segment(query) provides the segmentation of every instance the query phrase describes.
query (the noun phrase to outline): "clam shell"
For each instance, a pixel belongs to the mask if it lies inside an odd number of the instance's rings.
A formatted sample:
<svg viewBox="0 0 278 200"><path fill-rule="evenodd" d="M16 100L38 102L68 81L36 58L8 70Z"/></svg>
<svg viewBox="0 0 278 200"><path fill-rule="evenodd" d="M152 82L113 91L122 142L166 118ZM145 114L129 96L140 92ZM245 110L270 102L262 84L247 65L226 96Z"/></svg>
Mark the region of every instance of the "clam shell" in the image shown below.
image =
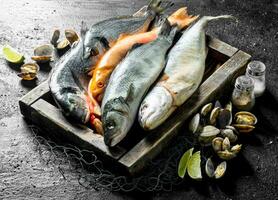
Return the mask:
<svg viewBox="0 0 278 200"><path fill-rule="evenodd" d="M222 149L223 138L219 137L217 137L213 139L212 142L212 146L215 152L221 151Z"/></svg>
<svg viewBox="0 0 278 200"><path fill-rule="evenodd" d="M215 172L214 165L211 159L212 158L208 158L206 162L205 169L205 173L206 171L207 176L211 178L214 177Z"/></svg>
<svg viewBox="0 0 278 200"><path fill-rule="evenodd" d="M32 80L36 78L37 73L26 72L22 72L18 74L16 74L24 80Z"/></svg>
<svg viewBox="0 0 278 200"><path fill-rule="evenodd" d="M232 143L236 141L237 141L238 138L236 134L233 133L235 132L231 129L223 129L221 130L221 134L224 138L225 137L229 138L230 142L232 142Z"/></svg>
<svg viewBox="0 0 278 200"><path fill-rule="evenodd" d="M239 135L239 133L235 127L229 125L224 128L232 130L235 134Z"/></svg>
<svg viewBox="0 0 278 200"><path fill-rule="evenodd" d="M207 125L209 126L205 126L200 134L198 140L199 138L199 142L205 145L210 145L212 141L220 132L220 130L213 126Z"/></svg>
<svg viewBox="0 0 278 200"><path fill-rule="evenodd" d="M225 109L229 110L232 114L232 102L230 102L226 104Z"/></svg>
<svg viewBox="0 0 278 200"><path fill-rule="evenodd" d="M217 119L221 110L221 108L217 107L215 107L211 112L209 120L209 122L211 125L215 125L217 121Z"/></svg>
<svg viewBox="0 0 278 200"><path fill-rule="evenodd" d="M58 43L56 47L58 50L62 50L70 47L70 43L66 38L64 39Z"/></svg>
<svg viewBox="0 0 278 200"><path fill-rule="evenodd" d="M219 157L220 158L224 160L230 160L236 157L237 154L229 151L227 150L223 151L221 151L217 152L217 154Z"/></svg>
<svg viewBox="0 0 278 200"><path fill-rule="evenodd" d="M240 144L236 144L238 145L234 145L231 149L230 151L233 153L238 154L240 152L242 145Z"/></svg>
<svg viewBox="0 0 278 200"><path fill-rule="evenodd" d="M257 123L257 119L255 115L249 112L242 111L235 114L235 123L238 124L253 125L255 125Z"/></svg>
<svg viewBox="0 0 278 200"><path fill-rule="evenodd" d="M52 45L56 47L58 43L58 41L60 37L60 30L59 29L55 29L52 35L50 42Z"/></svg>
<svg viewBox="0 0 278 200"><path fill-rule="evenodd" d="M48 44L44 45L42 45L34 49L34 56L30 57L34 60L38 62L49 62L51 59L53 55L54 50L52 45Z"/></svg>
<svg viewBox="0 0 278 200"><path fill-rule="evenodd" d="M31 59L39 63L49 62L51 60L52 56L32 56Z"/></svg>
<svg viewBox="0 0 278 200"><path fill-rule="evenodd" d="M196 133L198 130L200 126L200 115L198 112L192 119L189 124L189 129L192 133Z"/></svg>
<svg viewBox="0 0 278 200"><path fill-rule="evenodd" d="M64 31L66 32L65 33L66 39L71 43L69 44L73 44L75 42L79 40L79 36L78 35L74 30L68 29Z"/></svg>
<svg viewBox="0 0 278 200"><path fill-rule="evenodd" d="M37 73L39 70L39 65L35 63L27 63L25 64L20 67L21 71L22 72L26 72Z"/></svg>
<svg viewBox="0 0 278 200"><path fill-rule="evenodd" d="M214 174L215 179L218 179L224 176L225 173L227 168L227 162L225 161L221 162L216 168Z"/></svg>
<svg viewBox="0 0 278 200"><path fill-rule="evenodd" d="M22 72L17 75L20 77L24 80L32 80L36 78L37 73L39 70L39 66L35 63L27 63L25 64L20 67L21 71Z"/></svg>
<svg viewBox="0 0 278 200"><path fill-rule="evenodd" d="M212 110L213 106L213 104L211 103L207 103L209 104L204 105L201 110L200 112L202 116L207 116L210 111Z"/></svg>
<svg viewBox="0 0 278 200"><path fill-rule="evenodd" d="M224 128L228 125L231 125L232 121L232 115L231 111L230 111L226 109L222 109L219 114L218 117L218 122L219 128L223 129Z"/></svg>
<svg viewBox="0 0 278 200"><path fill-rule="evenodd" d="M255 128L255 127L251 125L239 124L234 124L233 126L241 133L248 133L254 130Z"/></svg>
<svg viewBox="0 0 278 200"><path fill-rule="evenodd" d="M222 143L222 149L223 151L228 150L230 150L230 142L228 137L225 137L225 138Z"/></svg>

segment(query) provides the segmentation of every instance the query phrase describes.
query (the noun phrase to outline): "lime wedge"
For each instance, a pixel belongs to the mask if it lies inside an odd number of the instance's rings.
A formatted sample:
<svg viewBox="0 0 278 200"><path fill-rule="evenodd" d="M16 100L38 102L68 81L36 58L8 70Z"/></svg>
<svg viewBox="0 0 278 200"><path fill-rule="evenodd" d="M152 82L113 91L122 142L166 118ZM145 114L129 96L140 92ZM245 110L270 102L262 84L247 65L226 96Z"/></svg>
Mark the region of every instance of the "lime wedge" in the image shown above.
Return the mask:
<svg viewBox="0 0 278 200"><path fill-rule="evenodd" d="M190 158L188 162L187 171L188 171L188 175L193 179L199 180L202 179L201 168L201 164L200 151L198 151L194 153Z"/></svg>
<svg viewBox="0 0 278 200"><path fill-rule="evenodd" d="M18 64L23 62L24 60L24 56L18 52L10 46L9 45L5 45L2 50L4 56L6 60L12 63Z"/></svg>
<svg viewBox="0 0 278 200"><path fill-rule="evenodd" d="M188 162L190 158L192 155L193 149L195 148L190 148L192 149L187 150L183 155L180 160L178 168L178 173L179 177L184 178L184 176L186 172L188 164Z"/></svg>

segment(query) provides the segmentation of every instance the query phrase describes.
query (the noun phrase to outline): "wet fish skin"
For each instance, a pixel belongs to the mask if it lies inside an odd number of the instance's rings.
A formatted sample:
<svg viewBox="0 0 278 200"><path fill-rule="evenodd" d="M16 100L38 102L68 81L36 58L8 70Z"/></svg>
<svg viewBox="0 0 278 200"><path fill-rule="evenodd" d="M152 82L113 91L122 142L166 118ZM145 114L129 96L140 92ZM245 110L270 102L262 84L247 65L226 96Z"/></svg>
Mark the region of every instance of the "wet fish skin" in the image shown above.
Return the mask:
<svg viewBox="0 0 278 200"><path fill-rule="evenodd" d="M57 63L55 68L50 78L49 83L50 90L54 98L58 105L63 111L64 114L69 117L74 119L78 122L84 123L88 122L90 115L88 104L86 101L85 93L81 85L81 82L85 82L86 77L84 76L82 70L76 66L80 66L87 61L83 59L83 44L81 41L72 49Z"/></svg>
<svg viewBox="0 0 278 200"><path fill-rule="evenodd" d="M138 44L144 44L152 41L156 39L159 31L159 27L163 22L156 20L153 29L147 32L130 35L119 38L115 44L107 51L105 53L100 59L97 64L94 70L93 75L90 81L88 88L88 94L101 103L102 97L104 92L111 73L112 73L115 68L125 56L126 54L133 45ZM177 24L178 29L183 29L195 20L198 16L189 16L185 7L179 9L172 14L167 18L171 25Z"/></svg>
<svg viewBox="0 0 278 200"><path fill-rule="evenodd" d="M205 61L207 54L207 50L205 38L205 32L204 30L208 22L215 19L224 18L232 18L232 16L226 15L224 16L220 16L214 17L206 16L202 18L195 24L184 32L182 36L169 53L168 58L163 77L161 79L151 91L147 94L140 107L138 115L139 122L142 127L147 130L151 130L157 127L161 124L173 113L175 109L186 101L198 88L202 80L205 68Z"/></svg>
<svg viewBox="0 0 278 200"><path fill-rule="evenodd" d="M70 51L66 53L56 65L52 72L49 82L50 90L55 100L65 115L70 117L81 123L87 123L90 117L90 112L88 103L86 99L86 91L88 83L88 79L87 72L97 61L102 54L109 48L111 42L119 37L120 33L132 33L135 31L143 31L147 28L158 12L154 12L155 7L151 6L143 17L135 17L131 16L127 17L122 17L108 19L93 25L89 31L85 35L84 39L81 39ZM153 4L156 5L159 7L159 4ZM153 0L159 2L159 1Z"/></svg>
<svg viewBox="0 0 278 200"><path fill-rule="evenodd" d="M95 24L90 28L84 40L85 52L86 56L90 55L91 51L99 47L95 45L96 41L102 40L102 44L107 47L111 47L121 34L130 34L146 32L154 19L165 10L169 8L173 4L167 3L163 5L161 0L151 0L147 8L142 8L136 13L134 15L117 17L108 19ZM93 65L97 63L94 61ZM105 27L109 27L108 29Z"/></svg>
<svg viewBox="0 0 278 200"><path fill-rule="evenodd" d="M155 82L165 65L165 57L167 51L172 44L173 39L177 29L175 27L171 32L171 26L167 20L167 25L161 27L160 33L157 39L149 43L133 49L117 67L113 72L105 92L102 104L102 116L104 131L104 140L106 145L110 146L114 146L120 142L126 135L135 120L138 108L143 97L151 85Z"/></svg>

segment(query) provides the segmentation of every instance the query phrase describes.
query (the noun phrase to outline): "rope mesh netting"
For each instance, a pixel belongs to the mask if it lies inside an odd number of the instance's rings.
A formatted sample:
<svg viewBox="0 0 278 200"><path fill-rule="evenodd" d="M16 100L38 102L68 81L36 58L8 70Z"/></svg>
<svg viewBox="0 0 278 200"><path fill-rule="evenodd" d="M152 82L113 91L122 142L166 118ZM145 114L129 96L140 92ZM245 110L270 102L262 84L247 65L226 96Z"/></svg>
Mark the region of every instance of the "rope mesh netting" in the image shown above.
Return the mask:
<svg viewBox="0 0 278 200"><path fill-rule="evenodd" d="M64 179L67 179L67 174L74 174L78 180L79 184L89 189L127 192L136 191L146 192L155 191L171 191L173 187L179 185L184 181L177 176L177 171L179 160L183 153L189 148L193 146L193 139L189 136L185 134L181 134L175 138L173 142L166 148L154 159L148 163L146 169L141 172L139 176L133 177L122 175L118 175L110 171L96 155L94 151L79 148L75 146L61 142L56 138L50 137L37 127L32 125L30 128L33 134L33 141L37 152L39 152L42 162L49 166L57 169L62 175Z"/></svg>

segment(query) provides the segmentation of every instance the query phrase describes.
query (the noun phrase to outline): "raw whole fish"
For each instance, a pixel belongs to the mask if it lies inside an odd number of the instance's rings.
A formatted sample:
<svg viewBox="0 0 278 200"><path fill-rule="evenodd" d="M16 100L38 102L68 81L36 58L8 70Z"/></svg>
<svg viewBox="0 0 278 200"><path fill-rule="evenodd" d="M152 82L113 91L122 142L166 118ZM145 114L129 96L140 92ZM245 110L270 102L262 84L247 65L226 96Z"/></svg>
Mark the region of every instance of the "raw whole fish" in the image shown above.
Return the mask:
<svg viewBox="0 0 278 200"><path fill-rule="evenodd" d="M165 21L161 28L157 39L151 42L138 47L131 50L129 54L124 59L116 68L113 72L105 92L101 108L102 108L102 119L104 131L104 141L107 146L114 146L120 142L124 138L131 127L136 117L141 100L150 87L160 75L165 65L166 52L172 44L177 28L172 28L166 18Z"/></svg>
<svg viewBox="0 0 278 200"><path fill-rule="evenodd" d="M111 74L114 69L120 62L133 45L138 44L142 44L150 42L156 39L158 34L158 27L155 27L154 29L148 32L125 36L120 37L117 41L104 55L97 64L94 70L93 75L90 81L88 88L88 92L91 98L96 99L100 104L101 102L103 93L108 81ZM187 13L187 9L185 8L181 8L172 14L168 19L171 25L177 24L178 28L182 29L186 27L195 20L197 19L197 16L189 16Z"/></svg>
<svg viewBox="0 0 278 200"><path fill-rule="evenodd" d="M160 0L152 0L148 6L145 13L144 13L139 16L118 17L105 20L93 25L86 33L84 39L80 39L78 43L65 55L61 59L56 65L52 72L49 83L50 90L55 100L65 115L73 119L79 123L87 123L91 117L92 121L96 120L94 114L100 115L100 110L94 99L88 97L86 92L88 84L88 80L87 73L105 51L109 49L118 37L123 33L128 34L138 33L146 31L157 15L169 6L167 3L163 8ZM93 111L89 108L93 106ZM99 120L97 124L101 124Z"/></svg>
<svg viewBox="0 0 278 200"><path fill-rule="evenodd" d="M232 18L232 16L226 15L213 17L209 16L203 17L196 23L193 26L186 30L178 41L170 51L168 56L168 60L163 75L158 83L152 88L143 101L139 109L138 118L140 125L147 130L152 130L164 122L178 106L182 104L196 91L200 84L204 74L205 66L205 62L207 54L207 50L205 33L205 29L209 21L224 18Z"/></svg>

